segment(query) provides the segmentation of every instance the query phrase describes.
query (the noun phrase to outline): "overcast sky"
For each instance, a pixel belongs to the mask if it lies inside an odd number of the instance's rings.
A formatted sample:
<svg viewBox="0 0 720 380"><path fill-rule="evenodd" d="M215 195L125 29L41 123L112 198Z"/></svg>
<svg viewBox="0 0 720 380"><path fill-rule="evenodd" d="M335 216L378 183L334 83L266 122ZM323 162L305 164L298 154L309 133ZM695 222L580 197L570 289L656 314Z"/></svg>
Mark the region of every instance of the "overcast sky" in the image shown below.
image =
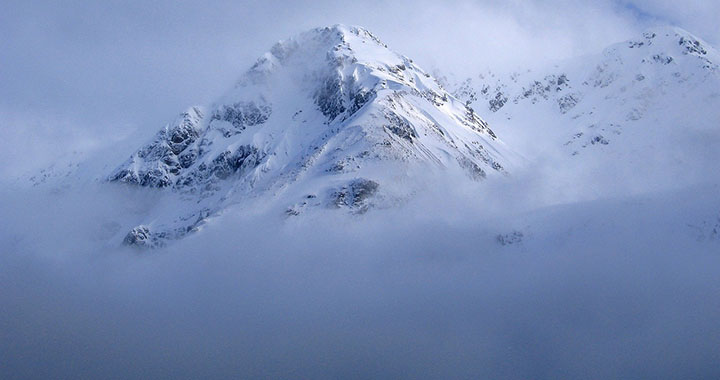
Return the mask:
<svg viewBox="0 0 720 380"><path fill-rule="evenodd" d="M558 59L597 52L610 43L626 40L649 26L666 23L680 26L716 45L720 38L715 18L720 12L720 3L706 0L590 1L549 0L545 1L393 1L236 1L177 2L168 0L146 1L4 1L0 23L0 161L20 164L30 154L37 164L69 149L91 149L130 135L149 136L189 105L208 103L225 90L253 61L276 41L311 27L340 23L362 25L374 32L393 49L410 57L426 69L438 68L467 76L485 69L536 65Z"/></svg>

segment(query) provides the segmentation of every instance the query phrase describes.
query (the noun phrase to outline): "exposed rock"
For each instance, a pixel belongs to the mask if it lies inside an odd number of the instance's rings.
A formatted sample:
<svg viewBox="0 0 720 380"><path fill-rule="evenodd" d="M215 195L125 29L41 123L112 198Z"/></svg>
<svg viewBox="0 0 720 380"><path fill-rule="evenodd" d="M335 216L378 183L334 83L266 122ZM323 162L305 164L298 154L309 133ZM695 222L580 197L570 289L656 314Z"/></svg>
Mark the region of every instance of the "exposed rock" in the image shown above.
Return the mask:
<svg viewBox="0 0 720 380"><path fill-rule="evenodd" d="M692 53L702 55L707 55L707 50L702 46L700 42L692 38L688 37L682 37L678 40L679 45L683 47L686 54Z"/></svg>
<svg viewBox="0 0 720 380"><path fill-rule="evenodd" d="M186 151L191 145L195 143L199 136L203 115L199 108L194 107L182 114L174 123L167 126L157 134L153 142L143 147L137 152L111 176L108 180L136 184L151 187L166 187L172 185L176 176L180 174L183 168L190 167L197 156Z"/></svg>
<svg viewBox="0 0 720 380"><path fill-rule="evenodd" d="M569 94L558 98L558 103L561 113L565 114L577 105L579 101L579 95L575 94Z"/></svg>
<svg viewBox="0 0 720 380"><path fill-rule="evenodd" d="M668 56L664 54L657 54L653 55L653 61L666 65L672 63L674 59L673 58L672 56Z"/></svg>
<svg viewBox="0 0 720 380"><path fill-rule="evenodd" d="M125 237L123 241L124 245L130 246L138 248L150 248L155 246L155 243L150 231L149 227L141 225L132 229Z"/></svg>
<svg viewBox="0 0 720 380"><path fill-rule="evenodd" d="M389 112L384 115L388 122L386 129L394 135L411 142L413 138L417 138L418 136L416 131L408 121L402 117L392 112Z"/></svg>
<svg viewBox="0 0 720 380"><path fill-rule="evenodd" d="M498 234L496 237L497 242L501 245L505 246L509 245L518 244L523 241L524 235L521 231L513 231L506 234Z"/></svg>
<svg viewBox="0 0 720 380"><path fill-rule="evenodd" d="M214 121L222 121L230 123L233 129L224 128L224 126L216 126L217 129L221 130L225 137L229 137L235 134L240 133L248 127L258 125L267 121L272 111L272 107L268 104L252 102L239 102L229 105L223 105L213 112L211 119L211 123Z"/></svg>
<svg viewBox="0 0 720 380"><path fill-rule="evenodd" d="M359 178L352 181L341 188L333 191L330 198L333 206L338 208L345 207L349 208L353 213L363 213L367 211L371 205L370 199L376 194L379 187L378 183L374 181L362 178Z"/></svg>
<svg viewBox="0 0 720 380"><path fill-rule="evenodd" d="M259 165L264 156L256 147L249 145L242 145L231 151L224 151L214 158L209 162L204 162L185 174L177 180L176 187L180 188L206 184L215 180L224 180L236 173L243 173Z"/></svg>
<svg viewBox="0 0 720 380"><path fill-rule="evenodd" d="M495 96L495 98L489 100L488 105L489 103L489 108L492 112L496 112L502 108L504 106L508 99L507 95L506 97L502 92L497 92Z"/></svg>
<svg viewBox="0 0 720 380"><path fill-rule="evenodd" d="M609 142L606 138L601 135L597 135L593 137L592 137L590 141L591 144L594 145L598 144L603 145L607 145L610 143Z"/></svg>
<svg viewBox="0 0 720 380"><path fill-rule="evenodd" d="M483 169L473 161L468 159L464 157L459 157L458 162L462 168L466 169L467 172L472 179L478 181L484 179L487 175Z"/></svg>

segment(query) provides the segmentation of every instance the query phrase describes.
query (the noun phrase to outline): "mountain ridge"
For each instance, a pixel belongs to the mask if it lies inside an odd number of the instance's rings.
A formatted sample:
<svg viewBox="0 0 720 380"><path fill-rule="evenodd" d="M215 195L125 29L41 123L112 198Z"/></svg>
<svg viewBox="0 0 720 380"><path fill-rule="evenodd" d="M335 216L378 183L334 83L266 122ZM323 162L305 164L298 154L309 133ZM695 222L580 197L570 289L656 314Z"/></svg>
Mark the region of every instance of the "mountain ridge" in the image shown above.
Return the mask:
<svg viewBox="0 0 720 380"><path fill-rule="evenodd" d="M441 79L450 92L483 115L514 149L525 154L530 163L542 163L556 173L552 176L570 181L564 173L580 173L564 187L569 189L597 183L599 187L588 194L632 194L666 188L670 189L703 181L707 171L712 171L707 157L718 157L713 145L720 142L717 127L720 114L720 53L708 43L679 28L671 27L656 27L647 30L632 39L611 45L597 54L566 60L544 70L522 70L506 75L487 73L463 79ZM610 179L617 186L609 186L598 178Z"/></svg>

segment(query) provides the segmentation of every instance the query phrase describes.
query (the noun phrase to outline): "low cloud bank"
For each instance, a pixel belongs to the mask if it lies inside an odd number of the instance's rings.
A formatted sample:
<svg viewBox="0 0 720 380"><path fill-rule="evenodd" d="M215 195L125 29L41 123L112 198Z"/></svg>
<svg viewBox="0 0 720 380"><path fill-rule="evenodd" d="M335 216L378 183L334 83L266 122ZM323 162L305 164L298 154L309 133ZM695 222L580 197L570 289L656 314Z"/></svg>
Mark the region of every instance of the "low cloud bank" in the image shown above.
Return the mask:
<svg viewBox="0 0 720 380"><path fill-rule="evenodd" d="M418 378L479 377L527 378L590 377L714 378L720 376L719 343L720 291L718 241L709 228L720 208L712 199L718 188L708 185L683 192L504 213L489 200L466 194L466 198L443 197L444 189L416 199L398 210L378 210L356 218L325 212L294 220L275 215L246 217L232 211L212 222L204 231L163 249L143 252L108 245L93 233L134 197L121 192L88 189L88 194L23 196L30 201L13 203L11 194L3 196L0 314L0 371L4 378L111 378L164 377L187 378L269 377ZM503 246L497 236L508 236Z"/></svg>

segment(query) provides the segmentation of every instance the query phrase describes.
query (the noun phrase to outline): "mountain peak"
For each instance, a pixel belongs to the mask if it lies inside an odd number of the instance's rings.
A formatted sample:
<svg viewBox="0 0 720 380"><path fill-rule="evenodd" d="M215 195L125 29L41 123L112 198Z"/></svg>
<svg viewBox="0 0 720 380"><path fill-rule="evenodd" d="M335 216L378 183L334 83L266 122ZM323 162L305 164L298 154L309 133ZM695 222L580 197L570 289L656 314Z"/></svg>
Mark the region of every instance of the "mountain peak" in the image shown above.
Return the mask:
<svg viewBox="0 0 720 380"><path fill-rule="evenodd" d="M278 42L266 53L262 55L244 76L240 80L238 86L261 83L265 77L282 67L294 67L302 73L332 70L353 65L367 67L371 69L381 68L386 70L393 66L409 65L412 61L405 57L393 52L376 36L362 27L337 24L329 27L315 28Z"/></svg>
<svg viewBox="0 0 720 380"><path fill-rule="evenodd" d="M290 38L278 42L280 45L289 43L287 41L295 41L301 44L313 41L329 44L328 47L339 44L346 45L362 43L371 43L386 48L388 47L375 35L365 28L360 26L339 24L335 24L330 26L313 28Z"/></svg>
<svg viewBox="0 0 720 380"><path fill-rule="evenodd" d="M380 39L364 28L356 26L348 26L340 24L327 27L320 27L309 30L284 40L277 42L268 53L276 59L282 61L298 51L316 51L329 52L347 50L344 52L352 52L352 48L360 44L368 43L371 47L387 49L387 47Z"/></svg>
<svg viewBox="0 0 720 380"><path fill-rule="evenodd" d="M367 29L361 26L340 24L334 24L334 25L323 27L318 27L304 33L314 33L319 34L334 33L345 38L352 37L375 41L377 43L382 44L379 38L372 33Z"/></svg>
<svg viewBox="0 0 720 380"><path fill-rule="evenodd" d="M288 215L298 215L306 208L328 207L345 209L352 213L364 212L376 205L396 202L414 191L410 185L397 188L393 185L415 170L458 168L470 179L479 180L488 176L505 173L509 153L486 123L469 107L446 92L433 77L415 65L412 60L392 51L370 32L360 27L335 25L330 27L313 29L277 43L245 73L234 88L207 108L192 109L160 131L154 140L140 149L111 175L110 180L154 188L169 188L195 202L183 211L176 207L153 224L135 227L126 241L137 245L180 236L199 227L204 220L228 206L250 198L281 198Z"/></svg>

